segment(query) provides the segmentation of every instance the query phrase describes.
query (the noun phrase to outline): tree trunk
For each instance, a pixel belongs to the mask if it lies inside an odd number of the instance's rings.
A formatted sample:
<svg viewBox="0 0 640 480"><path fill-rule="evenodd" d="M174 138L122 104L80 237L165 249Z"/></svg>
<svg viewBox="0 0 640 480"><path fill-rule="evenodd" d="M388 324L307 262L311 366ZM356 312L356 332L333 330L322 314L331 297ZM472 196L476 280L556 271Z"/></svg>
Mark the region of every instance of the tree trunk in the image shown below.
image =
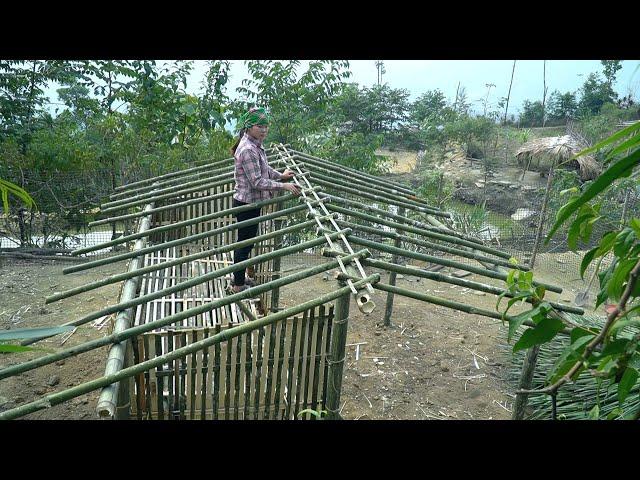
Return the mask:
<svg viewBox="0 0 640 480"><path fill-rule="evenodd" d="M552 186L555 163L551 167L548 174L548 179L544 198L542 207L539 218L539 222L538 226L534 245L529 265L532 268L534 268L536 256L538 251L542 235L542 230L543 230L548 202L549 197Z"/></svg>

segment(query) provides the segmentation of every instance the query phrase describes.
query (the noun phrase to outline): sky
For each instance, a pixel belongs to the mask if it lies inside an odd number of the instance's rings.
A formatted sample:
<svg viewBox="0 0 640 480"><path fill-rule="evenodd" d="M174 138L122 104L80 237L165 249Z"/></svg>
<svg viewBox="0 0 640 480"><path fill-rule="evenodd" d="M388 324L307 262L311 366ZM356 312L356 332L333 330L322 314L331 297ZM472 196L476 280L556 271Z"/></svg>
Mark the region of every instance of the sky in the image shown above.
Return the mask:
<svg viewBox="0 0 640 480"><path fill-rule="evenodd" d="M478 112L489 90L488 104L495 106L501 98L507 96L514 60L383 60L385 72L381 80L392 88L408 89L411 102L428 90L440 89L450 101L454 101L458 83L466 88L467 98ZM546 84L549 96L556 89L562 93L579 90L590 72L602 72L601 60L548 60L546 64ZM517 113L525 100L542 100L543 92L544 60L522 60L516 62L510 102L509 113ZM622 69L618 72L614 88L621 97L631 93L636 100L640 94L640 60L622 61ZM374 60L350 60L351 81L363 86L370 87L377 83L377 71ZM243 61L232 61L227 93L232 97L247 72ZM198 91L206 69L205 61L194 61L194 69L189 80L188 90L193 94ZM488 90L487 83L495 85Z"/></svg>
<svg viewBox="0 0 640 480"><path fill-rule="evenodd" d="M488 92L489 109L495 108L500 99L507 96L514 60L383 60L385 72L381 80L392 88L409 90L411 102L428 90L440 89L449 101L454 101L458 84L466 89L467 99L476 112L482 112L482 103ZM547 60L546 65L546 84L549 96L556 89L562 93L578 91L591 71L602 73L602 66L599 60ZM518 115L524 100L542 100L543 92L544 60L517 60L515 69L508 113ZM634 99L640 98L640 60L623 60L621 70L617 72L614 88L620 96L631 94ZM377 71L374 60L350 60L351 77L348 81L357 83L361 86L371 87L377 83ZM232 98L237 98L236 89L248 75L244 61L231 61L230 79L227 85L227 94ZM206 69L205 60L194 60L186 91L193 94L200 92ZM51 86L47 91L51 102L57 102L56 86ZM308 61L302 61L301 68L305 68ZM495 85L488 89L487 84Z"/></svg>

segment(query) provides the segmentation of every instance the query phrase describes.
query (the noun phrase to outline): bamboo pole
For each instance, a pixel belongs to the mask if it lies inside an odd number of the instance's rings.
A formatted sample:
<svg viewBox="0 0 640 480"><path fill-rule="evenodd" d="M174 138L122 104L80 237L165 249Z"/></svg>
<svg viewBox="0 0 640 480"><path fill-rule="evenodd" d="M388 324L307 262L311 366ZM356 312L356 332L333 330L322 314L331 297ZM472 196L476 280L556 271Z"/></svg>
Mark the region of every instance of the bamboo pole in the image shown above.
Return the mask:
<svg viewBox="0 0 640 480"><path fill-rule="evenodd" d="M402 250L394 247L363 239L350 234L349 238L352 243L375 249L381 251L392 254L398 254L398 255L447 266L457 268L491 278L502 280L506 280L507 276L506 274L485 269L442 258L420 253ZM558 293L562 292L561 288L546 283L533 281L533 285L538 286L544 286L547 290Z"/></svg>
<svg viewBox="0 0 640 480"><path fill-rule="evenodd" d="M343 287L335 291L286 310L264 317L253 322L246 322L238 326L223 331L205 339L172 352L124 369L113 375L94 380L47 396L34 402L0 413L0 420L10 420L50 407L108 385L170 362L194 352L205 349L212 345L218 344L224 341L273 323L335 299L349 293L350 287ZM375 274L354 283L359 286L369 283L373 284L379 280L379 275ZM233 296L246 296L247 290ZM209 307L212 303L197 308ZM290 277L286 277L278 281L285 281Z"/></svg>
<svg viewBox="0 0 640 480"><path fill-rule="evenodd" d="M555 162L553 162L548 174L546 189L541 210L539 217L539 223L537 229L534 245L529 264L532 269L534 267L536 258L540 244L546 216L547 210L548 201L553 182L554 170Z"/></svg>
<svg viewBox="0 0 640 480"><path fill-rule="evenodd" d="M159 207L152 209L150 213L157 213L169 210L173 210L182 207L208 202L231 196L235 193L232 189L231 191L223 192L216 194L199 197L185 201ZM143 216L144 212L136 212L134 213L126 214L102 219L91 222L87 225L90 227L98 226L104 224L111 223Z"/></svg>
<svg viewBox="0 0 640 480"><path fill-rule="evenodd" d="M535 345L527 351L523 365L519 386L519 390L527 390L531 389L533 376L537 362L538 353L540 349L540 345ZM525 417L526 409L528 398L528 394L524 393L517 393L516 398L513 405L512 420L523 420Z"/></svg>
<svg viewBox="0 0 640 480"><path fill-rule="evenodd" d="M488 262L499 265L524 271L528 271L530 267L516 264L512 264L503 260L486 257L482 255L473 253L466 250L458 249L441 245L392 232L388 232L370 227L340 220L335 220L339 225L372 234L390 238L395 240L394 246L398 247L397 242L403 241L428 248L441 251L466 258L473 259L482 262Z"/></svg>
<svg viewBox="0 0 640 480"><path fill-rule="evenodd" d="M282 228L283 221L278 219L274 220L274 225L276 232L274 243L275 243L274 249L276 250L282 248L282 243L284 234L288 233L287 230ZM271 300L270 311L275 312L278 310L280 289L274 289L271 295ZM280 278L281 262L281 257L276 257L273 262L272 267L272 279L276 279ZM304 223L309 226L317 222L314 220L310 220ZM320 218L327 218L326 216Z"/></svg>
<svg viewBox="0 0 640 480"><path fill-rule="evenodd" d="M324 177L333 178L338 178L347 182L347 185L359 185L371 189L372 185L370 180L362 180L355 176L341 173L316 165L307 165L306 168L314 174L318 169ZM376 185L374 189L375 192L383 192L389 195L420 204L426 208L432 209L435 211L441 212L442 210L429 204L424 200L418 197L413 193L408 193L392 188L387 185Z"/></svg>
<svg viewBox="0 0 640 480"><path fill-rule="evenodd" d="M126 352L130 347L131 339L124 342L112 345L108 353L105 371L105 376L107 376L121 370L124 364ZM103 414L107 411L109 416L113 416L116 410L118 397L118 392L121 385L117 382L102 390L99 398L97 407L101 417L106 415ZM121 304L132 300L135 296L140 284L140 277L136 276L129 279L124 283L119 300ZM116 317L114 324L114 332L118 333L128 329L131 325L133 309L121 311ZM140 268L143 263L143 257L137 257L130 262L128 272L134 272ZM139 232L143 232L149 228L151 220L151 216L149 213L140 223ZM143 237L136 241L134 251L142 249L146 243L146 238ZM153 207L150 203L145 210L148 214Z"/></svg>
<svg viewBox="0 0 640 480"><path fill-rule="evenodd" d="M310 176L313 182L331 189L342 191L364 198L378 202L393 205L400 207L404 207L411 210L432 215L450 218L451 214L447 212L439 212L405 201L378 194L369 193L360 187L356 189L342 184L333 179L325 180L319 178L317 174L314 173Z"/></svg>
<svg viewBox="0 0 640 480"><path fill-rule="evenodd" d="M364 220L402 230L424 236L447 242L466 246L504 258L510 258L509 254L493 248L464 240L456 237L413 227L382 219L374 216L343 208L333 204L328 204L327 209L332 211Z"/></svg>
<svg viewBox="0 0 640 480"><path fill-rule="evenodd" d="M324 159L308 154L291 149L289 150L295 154L295 155L311 165L319 165L336 171L343 172L349 175L363 179L379 185L386 186L391 185L399 190L409 194L414 194L415 192L406 186L386 179L384 180L379 177L341 165L329 160Z"/></svg>
<svg viewBox="0 0 640 480"><path fill-rule="evenodd" d="M296 197L292 194L286 194L281 196L246 205L231 208L217 211L209 214L203 215L178 222L149 229L148 231L129 235L123 236L115 240L88 247L80 248L71 253L74 256L109 247L134 240L143 236L150 236L159 233L174 230L226 216L242 212L261 208L270 205L283 203Z"/></svg>
<svg viewBox="0 0 640 480"><path fill-rule="evenodd" d="M391 317L393 309L393 305L394 297L392 292L388 292L387 295L385 307L384 321L384 325L390 327L391 325ZM402 231L401 229L400 231L396 232L394 243L394 248L400 249L401 245L401 238L405 235L401 235ZM396 280L397 272L393 270L389 272L389 278L388 283L393 286L397 285L396 284ZM397 254L394 254L392 258L392 263L398 264L399 258ZM404 209L400 208L398 213L402 216L404 215ZM376 233L375 229L371 229Z"/></svg>
<svg viewBox="0 0 640 480"><path fill-rule="evenodd" d="M88 262L64 269L62 273L66 274L117 262L123 260L152 252L185 244L206 238L215 236L222 233L238 229L243 227L270 220L284 214L295 213L306 209L306 205L300 205L294 207L244 221L231 224L215 229L170 241L142 249L138 252L129 252L122 254L116 255L106 258Z"/></svg>
<svg viewBox="0 0 640 480"><path fill-rule="evenodd" d="M359 202L347 199L336 195L323 192L321 198L328 198L336 204L340 204L349 206L370 212L386 218L395 220L398 222L412 226L420 229L427 230L463 239L478 244L483 244L482 240L466 235L451 229L438 222L437 223L439 226L428 225L422 222L378 208ZM427 214L427 219L431 224L432 220Z"/></svg>
<svg viewBox="0 0 640 480"><path fill-rule="evenodd" d="M204 178L209 178L228 173L233 172L235 167L232 163L219 168L211 169L207 169L202 172L179 176L178 178L166 179L162 181L155 182L158 186L161 189L179 184L185 184ZM146 185L148 186L141 186L129 189L126 191L114 192L108 197L113 200L116 200L125 196L138 195L152 190L152 186ZM275 156L272 155L267 157L267 161Z"/></svg>
<svg viewBox="0 0 640 480"><path fill-rule="evenodd" d="M371 258L361 259L361 264L371 267L389 271L394 271L406 275L420 277L435 281L459 286L496 295L504 295L509 298L513 297L512 293L505 289L482 283L446 275L438 272L434 272L414 267L408 267ZM574 307L553 302L547 302L553 307L558 310L583 316L584 312L583 308ZM327 256L336 256L340 253L327 250L322 252ZM532 303L531 298L526 301Z"/></svg>
<svg viewBox="0 0 640 480"><path fill-rule="evenodd" d="M249 239L196 253L171 260L115 275L71 289L62 292L58 292L45 298L45 304L52 303L74 295L82 293L111 284L156 271L183 264L192 261L235 250L248 245L310 227L316 223L313 219L305 222L288 227L280 232L274 231Z"/></svg>
<svg viewBox="0 0 640 480"><path fill-rule="evenodd" d="M323 244L327 239L322 237L299 244L287 247L277 251L265 253L230 266L202 275L195 277L172 286L143 295L129 301L107 307L78 319L62 324L64 326L78 326L106 315L139 305L206 282L243 269L249 266L268 261L273 258L297 252ZM332 240L337 238L341 235L349 233L348 229L328 235ZM22 341L21 345L27 345L39 341L49 337L38 337L40 338ZM339 258L336 262L340 263Z"/></svg>
<svg viewBox="0 0 640 480"><path fill-rule="evenodd" d="M329 374L326 393L327 397L326 407L327 413L327 419L332 420L340 419L339 409L345 354L345 349L349 316L350 296L348 292L336 298L336 302L331 340L331 349L330 358L327 360L329 364ZM341 282L339 291L344 290L346 284Z"/></svg>
<svg viewBox="0 0 640 480"><path fill-rule="evenodd" d="M280 287L307 278L311 276L331 269L338 265L337 259L325 264L309 268L285 277L260 285L229 296L182 311L172 315L130 328L122 332L113 334L97 339L42 357L19 364L10 366L0 370L0 380L91 350L112 343L118 343L137 335L164 327L196 315L205 313L230 304L254 297L273 288ZM370 254L367 250L360 250L344 259L364 258Z"/></svg>

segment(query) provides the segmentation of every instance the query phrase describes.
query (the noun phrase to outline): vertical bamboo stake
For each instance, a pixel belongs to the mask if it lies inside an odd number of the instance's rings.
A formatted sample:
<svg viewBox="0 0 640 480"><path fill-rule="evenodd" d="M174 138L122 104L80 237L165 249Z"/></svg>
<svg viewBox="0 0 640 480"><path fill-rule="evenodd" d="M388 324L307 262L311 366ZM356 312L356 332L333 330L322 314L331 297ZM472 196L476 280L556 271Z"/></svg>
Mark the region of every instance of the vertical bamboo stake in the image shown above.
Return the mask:
<svg viewBox="0 0 640 480"><path fill-rule="evenodd" d="M391 326L391 317L393 308L394 294L388 291L386 302L384 321L384 326ZM393 286L397 285L396 284L396 279L397 273L392 270L389 274L389 278L388 283ZM399 248L401 247L401 243L400 239L396 238L394 242L394 247ZM398 255L394 255L392 259L392 263L397 264L399 263ZM405 210L401 206L398 211L398 215L404 216ZM403 234L403 231L399 230L396 230L398 234Z"/></svg>
<svg viewBox="0 0 640 480"><path fill-rule="evenodd" d="M534 267L536 256L538 252L539 247L542 235L542 231L544 226L548 202L553 181L554 170L555 166L555 160L554 160L549 171L546 189L542 207L539 217L539 222L538 226L534 245L531 258L529 262L530 269Z"/></svg>
<svg viewBox="0 0 640 480"><path fill-rule="evenodd" d="M329 373L327 399L327 419L336 420L341 418L339 414L341 387L343 374L347 328L349 316L350 296L347 294L336 299L335 314L333 325L331 343L331 352L329 364ZM340 287L344 286L345 282L340 282Z"/></svg>
<svg viewBox="0 0 640 480"><path fill-rule="evenodd" d="M523 365L522 373L518 389L527 390L531 389L532 380L536 365L540 346L536 345L527 351L527 353ZM524 394L518 393L514 402L512 417L513 420L520 420L524 419L526 407L527 406L528 394Z"/></svg>
<svg viewBox="0 0 640 480"><path fill-rule="evenodd" d="M279 296L279 287L272 290L271 295L271 304L270 308L271 312L278 312ZM276 280L280 278L281 263L281 259L282 258L278 257L273 260L272 267L272 280ZM274 250L281 248L283 240L283 235L275 236L274 243ZM275 219L274 222L274 230L281 230L282 228L283 220Z"/></svg>

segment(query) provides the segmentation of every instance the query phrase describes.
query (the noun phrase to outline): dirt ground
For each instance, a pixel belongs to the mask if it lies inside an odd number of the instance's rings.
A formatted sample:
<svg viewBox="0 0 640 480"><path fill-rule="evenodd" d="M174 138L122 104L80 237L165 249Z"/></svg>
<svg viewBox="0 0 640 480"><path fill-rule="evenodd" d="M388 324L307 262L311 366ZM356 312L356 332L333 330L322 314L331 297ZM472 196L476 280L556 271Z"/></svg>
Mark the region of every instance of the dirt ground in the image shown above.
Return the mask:
<svg viewBox="0 0 640 480"><path fill-rule="evenodd" d="M342 397L342 416L347 419L509 419L514 396L512 387L504 381L509 360L504 348L506 327L499 321L476 315L471 315L400 296L395 296L392 327L383 327L386 292L375 291L376 308L370 315L363 315L352 300ZM112 285L47 305L43 304L45 297L56 291L64 290L125 270L126 264L121 263L64 276L61 271L71 262L17 260L4 263L0 280L0 329L56 325L117 302L120 286ZM103 376L107 347L102 348L0 381L0 412L35 400L43 396ZM457 300L490 310L495 308L495 296L413 277L399 276L397 286ZM99 390L51 408L30 414L25 419L97 419L95 411ZM320 275L281 290L282 306L286 307L337 288L335 280ZM108 327L98 328L90 323L81 327L61 346L61 335L38 343L44 348L66 348L107 334ZM0 354L0 368L35 357L42 353ZM570 303L580 287L576 285L567 285L567 293L553 298ZM535 277L558 284L562 281L562 272L551 275L539 270ZM478 280L496 285L501 282L483 278ZM387 274L383 272L381 282L387 282Z"/></svg>

